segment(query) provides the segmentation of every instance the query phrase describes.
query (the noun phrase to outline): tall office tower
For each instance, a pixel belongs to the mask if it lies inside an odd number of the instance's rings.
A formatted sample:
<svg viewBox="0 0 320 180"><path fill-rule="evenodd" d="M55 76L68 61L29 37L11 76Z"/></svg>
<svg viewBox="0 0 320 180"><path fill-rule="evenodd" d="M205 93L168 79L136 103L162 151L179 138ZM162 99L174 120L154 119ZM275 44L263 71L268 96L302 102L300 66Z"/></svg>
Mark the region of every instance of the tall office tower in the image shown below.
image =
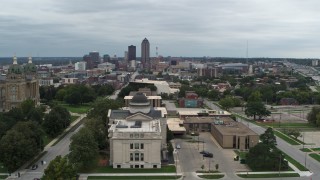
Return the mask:
<svg viewBox="0 0 320 180"><path fill-rule="evenodd" d="M149 70L150 70L150 45L148 40L147 39L146 37L142 42L141 45L141 63L143 64L143 68Z"/></svg>
<svg viewBox="0 0 320 180"><path fill-rule="evenodd" d="M93 63L92 59L90 55L84 55L83 57L83 61L85 61L87 65L87 69L93 69L94 67L94 61Z"/></svg>
<svg viewBox="0 0 320 180"><path fill-rule="evenodd" d="M136 60L136 46L130 45L132 46L128 46L128 61L130 62L132 60Z"/></svg>
<svg viewBox="0 0 320 180"><path fill-rule="evenodd" d="M89 54L91 57L92 62L93 60L94 67L98 67L96 66L101 63L99 52L95 51L91 52Z"/></svg>
<svg viewBox="0 0 320 180"><path fill-rule="evenodd" d="M107 54L106 53L103 57L103 61L106 62L110 62L110 58L111 59L109 55Z"/></svg>
<svg viewBox="0 0 320 180"><path fill-rule="evenodd" d="M128 62L128 51L125 51L124 54L124 60L127 64Z"/></svg>

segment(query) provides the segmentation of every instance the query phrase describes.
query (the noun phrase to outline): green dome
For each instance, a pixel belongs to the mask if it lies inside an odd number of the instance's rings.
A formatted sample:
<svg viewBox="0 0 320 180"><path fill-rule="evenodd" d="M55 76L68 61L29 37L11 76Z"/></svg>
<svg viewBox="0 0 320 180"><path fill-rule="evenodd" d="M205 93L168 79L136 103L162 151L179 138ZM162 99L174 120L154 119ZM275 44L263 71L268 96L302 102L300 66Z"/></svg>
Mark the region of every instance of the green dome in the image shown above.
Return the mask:
<svg viewBox="0 0 320 180"><path fill-rule="evenodd" d="M34 64L30 63L26 64L24 67L24 71L27 72L36 72L37 70L36 66Z"/></svg>
<svg viewBox="0 0 320 180"><path fill-rule="evenodd" d="M8 72L12 74L22 74L24 72L23 68L19 65L18 64L14 64L10 66Z"/></svg>

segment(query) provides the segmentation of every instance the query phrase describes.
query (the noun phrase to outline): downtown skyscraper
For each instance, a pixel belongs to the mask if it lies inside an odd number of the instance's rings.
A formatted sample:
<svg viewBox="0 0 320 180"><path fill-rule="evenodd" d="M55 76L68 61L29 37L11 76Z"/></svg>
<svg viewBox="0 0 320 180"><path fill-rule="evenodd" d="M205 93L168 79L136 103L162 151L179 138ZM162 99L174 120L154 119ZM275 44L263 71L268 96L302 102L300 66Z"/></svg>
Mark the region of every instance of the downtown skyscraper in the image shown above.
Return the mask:
<svg viewBox="0 0 320 180"><path fill-rule="evenodd" d="M143 66L143 70L144 69L148 71L150 70L151 63L150 62L150 44L146 37L142 42L141 45L141 62Z"/></svg>

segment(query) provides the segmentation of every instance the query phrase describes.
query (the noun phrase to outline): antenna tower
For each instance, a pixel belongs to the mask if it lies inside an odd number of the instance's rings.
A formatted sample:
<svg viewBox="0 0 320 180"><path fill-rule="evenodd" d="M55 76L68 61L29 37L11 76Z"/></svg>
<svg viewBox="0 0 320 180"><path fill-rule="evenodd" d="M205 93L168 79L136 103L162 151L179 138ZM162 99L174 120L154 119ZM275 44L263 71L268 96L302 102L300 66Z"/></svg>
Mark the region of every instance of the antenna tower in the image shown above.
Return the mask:
<svg viewBox="0 0 320 180"><path fill-rule="evenodd" d="M156 47L156 57L158 57L158 47Z"/></svg>

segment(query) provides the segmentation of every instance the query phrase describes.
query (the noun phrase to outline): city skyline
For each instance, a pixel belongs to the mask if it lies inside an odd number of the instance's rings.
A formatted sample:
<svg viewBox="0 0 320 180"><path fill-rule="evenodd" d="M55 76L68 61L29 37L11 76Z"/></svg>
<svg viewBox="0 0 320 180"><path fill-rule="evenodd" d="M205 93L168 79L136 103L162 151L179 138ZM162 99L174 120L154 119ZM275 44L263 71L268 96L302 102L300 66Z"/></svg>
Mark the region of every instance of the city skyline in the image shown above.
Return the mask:
<svg viewBox="0 0 320 180"><path fill-rule="evenodd" d="M72 56L80 57L86 53L95 50L103 54L122 56L127 47L132 44L140 50L139 44L146 36L151 43L149 56L154 57L156 53L156 47L158 47L159 55L168 56L181 56L200 57L204 56L219 57L246 57L246 43L249 42L249 57L310 58L318 58L320 50L320 24L317 9L320 2L313 0L303 2L298 0L264 1L245 0L240 2L233 0L223 1L219 0L183 1L134 1L130 0L111 2L97 0L93 2L79 1L71 1L33 0L26 2L15 0L2 2L2 10L0 14L1 39L0 50L0 57L11 57L15 54L20 57L32 56L37 57ZM138 50L137 57L141 56Z"/></svg>

